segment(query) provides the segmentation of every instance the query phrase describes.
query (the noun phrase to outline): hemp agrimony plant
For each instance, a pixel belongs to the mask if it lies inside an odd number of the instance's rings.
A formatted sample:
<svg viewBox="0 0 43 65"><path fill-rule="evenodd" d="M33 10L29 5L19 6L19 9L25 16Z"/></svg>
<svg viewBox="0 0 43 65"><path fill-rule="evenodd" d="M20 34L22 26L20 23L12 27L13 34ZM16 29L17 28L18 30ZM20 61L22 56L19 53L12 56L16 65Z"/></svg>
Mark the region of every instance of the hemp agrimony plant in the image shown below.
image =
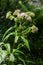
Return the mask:
<svg viewBox="0 0 43 65"><path fill-rule="evenodd" d="M5 65L26 65L26 61L27 62L25 58L24 60L25 55L24 50L20 50L23 48L29 49L27 50L30 51L29 39L28 41L27 37L29 33L35 33L39 30L38 29L32 22L32 18L36 15L32 12L23 12L20 10L16 10L12 13L11 11L7 12L6 17L6 19L8 19L12 21L12 24L14 22L15 23L14 26L10 27L5 33L3 36L2 41L0 44L0 64ZM8 42L9 38L11 38L10 42L12 40L13 38L13 40L12 44ZM11 37L12 35L13 37L14 38Z"/></svg>

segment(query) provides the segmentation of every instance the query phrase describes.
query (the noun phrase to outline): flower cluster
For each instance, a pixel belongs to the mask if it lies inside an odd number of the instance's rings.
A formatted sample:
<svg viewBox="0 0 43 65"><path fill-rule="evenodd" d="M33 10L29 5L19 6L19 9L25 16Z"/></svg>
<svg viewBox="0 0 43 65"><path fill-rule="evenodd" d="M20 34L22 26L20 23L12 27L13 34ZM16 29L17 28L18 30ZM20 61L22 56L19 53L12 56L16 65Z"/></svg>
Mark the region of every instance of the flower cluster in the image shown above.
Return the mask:
<svg viewBox="0 0 43 65"><path fill-rule="evenodd" d="M14 11L12 15L12 13L13 12L9 11L6 16L6 18L10 19L11 20L12 20L15 19L13 20L18 19L26 19L28 21L32 21L32 19L30 15L29 15L25 12L21 12L21 10L18 10L18 9ZM16 16L16 17L15 18L15 16Z"/></svg>
<svg viewBox="0 0 43 65"><path fill-rule="evenodd" d="M20 12L22 11L18 9L13 12L13 14L10 10L7 14L6 17L7 18L11 20L14 20L15 22L19 22L25 19L26 21L23 22L23 23L27 21L31 22L32 21L32 17L36 15L35 14L31 12ZM34 33L38 31L38 29L34 24L32 27L28 27L30 28L32 33Z"/></svg>
<svg viewBox="0 0 43 65"><path fill-rule="evenodd" d="M10 11L6 14L6 18L10 19L11 20L15 19L14 18L14 16L13 16L11 11Z"/></svg>
<svg viewBox="0 0 43 65"><path fill-rule="evenodd" d="M27 13L23 12L22 12L18 14L17 17L22 18L24 18L28 21L32 21L32 19Z"/></svg>
<svg viewBox="0 0 43 65"><path fill-rule="evenodd" d="M6 18L9 18L10 17L12 12L10 11L6 14Z"/></svg>
<svg viewBox="0 0 43 65"><path fill-rule="evenodd" d="M21 11L18 9L14 11L13 15L18 15Z"/></svg>

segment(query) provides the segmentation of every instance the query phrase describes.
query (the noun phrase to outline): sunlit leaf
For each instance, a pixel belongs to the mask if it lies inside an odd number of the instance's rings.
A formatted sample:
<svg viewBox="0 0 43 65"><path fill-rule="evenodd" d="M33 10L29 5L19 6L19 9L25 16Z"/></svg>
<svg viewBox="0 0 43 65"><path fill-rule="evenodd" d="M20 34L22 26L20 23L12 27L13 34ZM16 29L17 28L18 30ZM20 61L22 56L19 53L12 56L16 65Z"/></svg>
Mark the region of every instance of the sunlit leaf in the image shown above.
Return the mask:
<svg viewBox="0 0 43 65"><path fill-rule="evenodd" d="M5 44L5 47L8 53L10 53L11 49L10 48L10 44Z"/></svg>
<svg viewBox="0 0 43 65"><path fill-rule="evenodd" d="M9 31L13 29L13 27L10 27L5 33L3 36L2 41L6 35Z"/></svg>
<svg viewBox="0 0 43 65"><path fill-rule="evenodd" d="M5 51L0 48L0 62L1 64L4 60L7 54L6 51Z"/></svg>
<svg viewBox="0 0 43 65"><path fill-rule="evenodd" d="M18 37L17 32L15 32L15 43L17 43L19 36Z"/></svg>
<svg viewBox="0 0 43 65"><path fill-rule="evenodd" d="M0 46L4 44L3 42L0 42Z"/></svg>
<svg viewBox="0 0 43 65"><path fill-rule="evenodd" d="M9 61L14 62L14 55L12 54L10 54Z"/></svg>
<svg viewBox="0 0 43 65"><path fill-rule="evenodd" d="M15 33L13 32L9 34L3 39L3 41L8 40L8 39L11 35L15 35Z"/></svg>
<svg viewBox="0 0 43 65"><path fill-rule="evenodd" d="M21 37L23 41L25 46L30 50L30 48L28 40L26 39L22 36Z"/></svg>
<svg viewBox="0 0 43 65"><path fill-rule="evenodd" d="M21 51L17 49L13 49L13 53L19 53L24 55L25 54Z"/></svg>

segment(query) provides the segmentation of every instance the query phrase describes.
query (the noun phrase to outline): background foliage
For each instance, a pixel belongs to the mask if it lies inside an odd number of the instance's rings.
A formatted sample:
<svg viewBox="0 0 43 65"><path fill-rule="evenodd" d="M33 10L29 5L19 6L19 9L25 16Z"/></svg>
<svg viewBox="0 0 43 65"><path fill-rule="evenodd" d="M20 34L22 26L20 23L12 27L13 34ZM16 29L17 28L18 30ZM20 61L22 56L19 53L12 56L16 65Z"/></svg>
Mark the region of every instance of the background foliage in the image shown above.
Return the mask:
<svg viewBox="0 0 43 65"><path fill-rule="evenodd" d="M6 64L9 65L11 63L12 65L20 65L20 64L23 65L24 64L25 65L25 62L26 62L26 65L43 65L43 6L37 7L37 6L33 6L28 3L29 2L29 0L25 0L23 1L23 0L20 1L20 0L0 0L0 46L1 46L0 48L0 52L3 53L2 57L5 57L7 52L5 51L6 48L8 50L10 48L10 45L8 43L10 43L12 45L11 43L13 43L13 40L12 40L9 38L9 40L7 42L4 42L4 47L2 46L1 45L3 45L2 41L3 43L2 38L6 30L8 30L10 27L14 26L15 23L14 22L13 20L12 21L8 19L6 19L6 14L8 11L11 11L14 12L16 9L20 9L22 12L28 12L28 11L34 12L35 13L35 17L32 18L32 21L33 23L32 24L36 25L38 27L39 30L38 31L37 33L30 33L27 35L27 40L29 40L30 50L29 52L28 49L23 47L22 49L20 49L20 54L22 50L25 53L25 56L23 56L23 54L21 54L17 56L21 56L21 58L23 58L23 60L19 58L20 60L17 59L16 62L13 62L14 63L10 62L12 60L10 59L11 60L6 62L6 60L4 62L1 63L1 60L0 60L1 65L3 65ZM10 54L10 57L12 57L14 59L14 57L13 54ZM6 45L5 43L7 43ZM3 48L1 49L1 47ZM26 60L28 61L26 62ZM7 46L7 48L6 47ZM15 47L15 48L17 48ZM2 49L4 49L2 50ZM10 52L8 51L8 52ZM1 56L0 57L1 58ZM7 63L8 62L8 64ZM10 32L9 32L10 33ZM12 37L11 38L12 38ZM8 44L8 45L7 45ZM17 45L16 45L17 46ZM16 50L16 49L15 50ZM4 51L3 50L4 50ZM18 51L19 52L19 51ZM7 57L8 58L8 57ZM3 61L3 60L2 60ZM24 61L25 61L25 62ZM15 64L14 64L15 63Z"/></svg>

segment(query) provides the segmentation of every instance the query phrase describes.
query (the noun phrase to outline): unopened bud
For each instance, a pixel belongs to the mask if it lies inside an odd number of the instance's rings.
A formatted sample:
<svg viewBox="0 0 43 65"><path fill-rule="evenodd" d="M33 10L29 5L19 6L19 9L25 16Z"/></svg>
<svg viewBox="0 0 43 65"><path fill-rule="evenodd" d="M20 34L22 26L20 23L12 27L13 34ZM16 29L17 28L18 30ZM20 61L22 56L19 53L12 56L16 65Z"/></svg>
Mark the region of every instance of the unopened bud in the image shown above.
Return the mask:
<svg viewBox="0 0 43 65"><path fill-rule="evenodd" d="M10 10L8 13L7 11L6 18L9 18L10 17L12 12Z"/></svg>
<svg viewBox="0 0 43 65"><path fill-rule="evenodd" d="M34 24L31 28L33 34L34 33L38 31L38 29Z"/></svg>

